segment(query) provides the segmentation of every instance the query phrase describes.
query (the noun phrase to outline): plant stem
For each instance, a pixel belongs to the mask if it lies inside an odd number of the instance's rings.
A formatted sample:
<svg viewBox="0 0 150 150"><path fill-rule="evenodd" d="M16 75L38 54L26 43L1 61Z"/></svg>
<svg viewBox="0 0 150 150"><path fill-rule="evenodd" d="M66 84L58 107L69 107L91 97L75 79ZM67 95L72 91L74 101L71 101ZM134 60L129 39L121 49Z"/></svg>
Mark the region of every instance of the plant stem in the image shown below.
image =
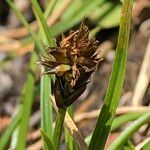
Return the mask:
<svg viewBox="0 0 150 150"><path fill-rule="evenodd" d="M60 149L59 148L60 141L62 130L65 117L66 112L66 108L62 109L58 109L58 113L56 122L53 136L54 145L56 150Z"/></svg>
<svg viewBox="0 0 150 150"><path fill-rule="evenodd" d="M89 150L95 150L99 149L100 150L104 149L106 141L108 137L110 131L114 116L115 116L116 110L119 103L120 98L122 90L124 79L126 67L127 56L127 52L129 40L130 28L131 16L132 4L132 0L124 0L123 3L121 16L120 25L119 34L116 52L114 62L112 71L110 79L105 98L103 107L102 108L94 131L89 145Z"/></svg>
<svg viewBox="0 0 150 150"><path fill-rule="evenodd" d="M65 141L67 150L74 150L75 148L75 144L72 137L71 136L67 128L65 126ZM68 107L67 111L72 119L73 117L73 109L71 105L70 107Z"/></svg>
<svg viewBox="0 0 150 150"><path fill-rule="evenodd" d="M10 125L2 135L3 135L0 140L0 150L4 150L5 149L7 144L9 141L10 137L14 130L17 126L19 123L21 119L21 116L22 112L21 111L18 113L19 114L14 117L13 118L10 124Z"/></svg>

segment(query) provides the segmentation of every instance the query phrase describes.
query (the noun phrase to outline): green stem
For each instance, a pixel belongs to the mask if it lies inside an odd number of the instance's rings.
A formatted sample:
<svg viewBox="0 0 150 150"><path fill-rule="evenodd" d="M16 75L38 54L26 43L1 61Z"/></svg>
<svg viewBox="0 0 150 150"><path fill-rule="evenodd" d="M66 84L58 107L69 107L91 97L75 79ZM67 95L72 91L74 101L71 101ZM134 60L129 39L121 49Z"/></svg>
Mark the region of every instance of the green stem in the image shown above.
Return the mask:
<svg viewBox="0 0 150 150"><path fill-rule="evenodd" d="M62 109L59 109L58 112L57 118L54 131L53 138L55 149L58 150L59 148L60 141L62 130L65 117L66 112L66 108Z"/></svg>
<svg viewBox="0 0 150 150"><path fill-rule="evenodd" d="M65 126L65 137L66 149L69 150L74 150L75 148L75 144L72 137L69 132L67 128ZM67 108L67 111L71 117L72 119L73 117L73 110L72 106L71 106Z"/></svg>
<svg viewBox="0 0 150 150"><path fill-rule="evenodd" d="M132 112L134 113L130 113L123 115L120 116L115 118L113 121L113 123L111 127L111 133L113 131L122 125L130 121L134 121L146 113L142 112Z"/></svg>
<svg viewBox="0 0 150 150"><path fill-rule="evenodd" d="M17 126L19 123L21 119L21 116L22 112L21 111L18 113L19 114L14 117L13 118L10 124L10 125L3 134L3 135L0 140L0 150L4 150L6 146L9 141L10 137L14 130Z"/></svg>
<svg viewBox="0 0 150 150"><path fill-rule="evenodd" d="M51 103L50 105L49 95L51 92L51 78L48 76L42 76L41 78L41 82L40 86L41 84L40 93L41 91L40 98L41 96L40 101L41 107L40 105L41 111L41 127L42 129L46 134L49 138L50 139L52 139L53 132L52 123L53 123L52 108ZM44 142L43 146L43 150L46 150L47 149L46 142ZM43 70L45 69L43 68L42 68Z"/></svg>
<svg viewBox="0 0 150 150"><path fill-rule="evenodd" d="M120 98L122 90L124 79L126 67L127 55L128 44L129 40L130 28L131 16L132 4L132 0L124 0L123 7L122 5L122 10L120 24L119 34L116 52L113 67L112 72L111 74L109 83L106 94L103 107L102 107L95 129L93 133L92 138L89 145L89 150L91 150L104 149L106 141L108 137L110 131L114 116L115 116L116 110L119 103Z"/></svg>
<svg viewBox="0 0 150 150"><path fill-rule="evenodd" d="M150 122L150 114L149 112L147 113L141 117L137 120L133 122L130 126L129 125L123 133L122 131L122 134L111 144L107 150L115 150L120 149L123 144L137 131L140 127L149 122Z"/></svg>

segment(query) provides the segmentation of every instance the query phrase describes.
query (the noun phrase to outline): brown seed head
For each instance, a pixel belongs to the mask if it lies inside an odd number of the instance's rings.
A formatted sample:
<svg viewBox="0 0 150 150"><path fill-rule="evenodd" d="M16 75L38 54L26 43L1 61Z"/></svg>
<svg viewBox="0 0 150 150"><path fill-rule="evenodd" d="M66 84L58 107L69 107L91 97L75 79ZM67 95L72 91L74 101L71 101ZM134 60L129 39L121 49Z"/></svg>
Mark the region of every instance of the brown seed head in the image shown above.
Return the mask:
<svg viewBox="0 0 150 150"><path fill-rule="evenodd" d="M48 55L52 55L55 59L55 61L48 60L48 59L43 57L43 60L40 62L49 69L44 73L48 74L52 74L52 73L56 74L56 79L54 91L56 102L58 107L62 108L70 105L82 94L85 89L90 77L92 73L96 68L101 59L102 58L98 58L98 54L97 50L98 46L98 41L97 41L93 38L89 39L89 32L88 28L83 21L81 24L80 29L76 31L71 30L68 37L63 37L58 47L54 48L49 48L47 51Z"/></svg>

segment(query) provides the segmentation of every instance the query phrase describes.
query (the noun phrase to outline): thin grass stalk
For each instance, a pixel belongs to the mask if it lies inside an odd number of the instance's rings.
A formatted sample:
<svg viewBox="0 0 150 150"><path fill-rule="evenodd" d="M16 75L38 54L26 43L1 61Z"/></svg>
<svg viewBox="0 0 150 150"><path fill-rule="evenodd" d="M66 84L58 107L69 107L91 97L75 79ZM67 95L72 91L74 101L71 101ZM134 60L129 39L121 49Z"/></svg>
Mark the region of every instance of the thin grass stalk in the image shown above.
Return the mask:
<svg viewBox="0 0 150 150"><path fill-rule="evenodd" d="M63 127L63 125L65 117L66 112L66 108L62 109L58 109L58 112L56 122L53 136L53 140L55 148L55 150L58 150L59 148L60 140Z"/></svg>
<svg viewBox="0 0 150 150"><path fill-rule="evenodd" d="M75 143L69 132L67 128L65 126L65 138L66 148L69 150L74 150L75 148ZM71 118L73 118L73 110L72 106L71 106L67 108L67 111Z"/></svg>
<svg viewBox="0 0 150 150"><path fill-rule="evenodd" d="M3 135L2 136L0 140L0 150L4 150L10 138L10 137L12 134L14 130L18 125L21 119L21 112L19 113L20 115L18 115L14 116L10 124Z"/></svg>
<svg viewBox="0 0 150 150"><path fill-rule="evenodd" d="M142 148L142 150L147 150L150 146L150 140L148 140L144 145ZM139 150L138 148L137 150Z"/></svg>
<svg viewBox="0 0 150 150"><path fill-rule="evenodd" d="M33 11L36 12L35 14L39 23L42 28L42 31L43 29L46 37L46 39L50 46L54 45L53 37L52 36L50 32L50 30L47 24L42 11L37 1L35 0L31 0L32 3L34 7L32 8L36 10Z"/></svg>
<svg viewBox="0 0 150 150"><path fill-rule="evenodd" d="M18 138L19 128L16 128L13 132L11 138L10 147L8 148L12 149L15 149L17 144Z"/></svg>
<svg viewBox="0 0 150 150"><path fill-rule="evenodd" d="M130 141L132 140L128 140L124 145L124 150L135 150L135 148L132 142Z"/></svg>
<svg viewBox="0 0 150 150"><path fill-rule="evenodd" d="M123 125L129 122L134 121L140 117L144 114L146 113L144 112L135 112L131 113L125 114L115 118L113 121L111 128L110 132L111 131L112 132L118 128L122 125ZM90 134L90 135L86 137L86 143L89 144L92 136L92 134Z"/></svg>
<svg viewBox="0 0 150 150"><path fill-rule="evenodd" d="M115 118L113 121L111 128L111 132L118 128L120 126L130 121L133 121L137 119L143 115L145 113L143 112L133 112L135 113L130 113L123 115L120 116Z"/></svg>
<svg viewBox="0 0 150 150"><path fill-rule="evenodd" d="M103 3L107 0L85 0L87 1L83 1L82 5L81 5L70 14L70 15L60 22L52 27L51 30L51 31L53 35L57 35L61 33L59 32L64 32L66 31L76 24L80 22L83 18L83 17L87 15L90 10L96 8L98 4L99 5L103 4Z"/></svg>
<svg viewBox="0 0 150 150"><path fill-rule="evenodd" d="M15 149L18 141L19 127L19 122L17 128L15 128L11 136L11 139L9 148L11 149ZM22 107L21 109L22 105L18 105L16 109L14 109L18 111L14 112L16 116L18 116L19 113L21 117L21 111ZM25 91L25 88L23 89L21 94L23 95ZM16 115L16 114L17 114L18 115ZM21 120L21 119L20 118L20 120Z"/></svg>
<svg viewBox="0 0 150 150"><path fill-rule="evenodd" d="M68 113L69 112L66 112L65 119L65 125L68 130L72 136L72 137L77 144L80 149L87 150L87 145L84 140L84 139L79 131L79 130L73 121ZM54 97L51 97L51 100L53 107L58 114L58 111L55 101Z"/></svg>
<svg viewBox="0 0 150 150"><path fill-rule="evenodd" d="M41 104L40 106L41 112L41 127L48 136L52 138L53 133L52 124L53 122L52 117L53 119L52 112L52 108L49 100L49 96L51 89L51 79L47 76L43 77L41 77L40 90L41 95L40 96L41 102L40 100ZM44 68L43 69L44 71Z"/></svg>
<svg viewBox="0 0 150 150"><path fill-rule="evenodd" d="M59 0L51 0L53 1L49 1L48 3L44 14L45 18L46 18L50 17L48 16L51 15L58 1Z"/></svg>
<svg viewBox="0 0 150 150"><path fill-rule="evenodd" d="M42 133L43 141L47 144L43 147L45 148L43 149L54 150L54 147L52 142L49 137L50 136L46 136L48 135L43 131L41 129L41 135Z"/></svg>
<svg viewBox="0 0 150 150"><path fill-rule="evenodd" d="M13 4L12 0L7 0L7 2L11 7L15 13L16 15L20 20L30 34L31 34L32 38L36 45L38 49L43 49L43 48L40 43L40 42L37 38L36 34L31 30L29 24L28 23L20 11L21 10L18 10L14 3Z"/></svg>
<svg viewBox="0 0 150 150"><path fill-rule="evenodd" d="M66 149L69 150L74 150L75 149L74 146L74 142L67 128L65 126L65 141Z"/></svg>
<svg viewBox="0 0 150 150"><path fill-rule="evenodd" d="M120 149L127 140L136 132L139 128L145 124L150 122L150 113L147 113L145 114L135 121L125 129L117 139L109 146L107 150L113 150Z"/></svg>
<svg viewBox="0 0 150 150"><path fill-rule="evenodd" d="M100 113L92 138L89 146L89 150L105 149L104 148L105 144L109 133L111 128L112 122L115 115L116 110L120 99L125 73L127 57L127 53L129 38L130 28L131 16L132 0L124 0L124 2L122 8L122 13L120 23L120 27L118 40L117 47L113 68L111 75L110 80L106 94L104 102L104 104Z"/></svg>
<svg viewBox="0 0 150 150"><path fill-rule="evenodd" d="M25 149L26 137L28 130L30 114L31 114L31 109L33 100L34 92L35 76L36 66L35 61L37 61L37 55L34 51L30 62L30 72L28 73L27 82L28 83L26 87L26 94L23 96L23 100L22 117L19 128L19 136L17 145L16 150L23 150Z"/></svg>
<svg viewBox="0 0 150 150"><path fill-rule="evenodd" d="M44 134L45 132L45 137L43 137L44 145L44 150L49 149L49 143L51 143L53 142L51 141L53 132L52 125L53 120L52 117L52 107L49 100L50 97L49 96L51 93L51 87L52 75L51 77L47 76L43 76L41 77L40 90L41 114L41 127L43 131ZM42 36L44 43L49 46L54 47L55 45L55 43L54 42L48 26L45 18L47 17L45 13L45 17L39 5L36 0L32 0L33 8L34 12L40 27L40 32ZM44 68L42 66L42 72L44 72ZM44 52L43 52L44 54L46 53ZM48 141L49 139L49 142Z"/></svg>

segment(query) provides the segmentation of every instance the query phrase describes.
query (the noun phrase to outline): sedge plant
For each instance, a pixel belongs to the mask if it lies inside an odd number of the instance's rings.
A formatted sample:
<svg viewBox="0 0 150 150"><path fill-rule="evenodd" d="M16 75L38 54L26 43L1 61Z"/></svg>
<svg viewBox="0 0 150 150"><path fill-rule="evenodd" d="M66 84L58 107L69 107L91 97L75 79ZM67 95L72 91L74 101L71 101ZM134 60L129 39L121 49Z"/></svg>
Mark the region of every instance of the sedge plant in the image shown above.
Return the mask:
<svg viewBox="0 0 150 150"><path fill-rule="evenodd" d="M28 73L28 77L22 92L22 100L23 102L18 116L15 116L12 120L12 124L5 133L6 138L2 137L0 141L0 150L3 150L6 146L12 133L15 128L19 128L18 132L19 132L17 140L16 149L20 150L24 150L25 148L31 110L34 97L36 62L40 63L42 66L42 73L40 87L41 118L41 133L43 141L43 150L58 150L60 143L63 130L63 126L67 108L71 106L84 91L89 81L91 75L96 69L101 62L101 58L97 50L98 46L98 41L93 37L94 33L89 39L89 31L83 18L91 9L100 9L96 6L106 5L111 6L111 4L104 0L82 1L78 8L76 1L72 2L70 8L66 10L67 13L62 16L61 21L51 27L47 24L47 18L53 11L60 1L58 0L51 2L50 0L44 14L36 0L31 0L32 6L39 28L39 32L34 32L30 29L29 25L24 17L11 0L7 0L22 23L30 34L35 44L35 48L32 54L30 66L30 72ZM98 119L95 129L89 142L89 147L85 145L84 149L94 150L98 149L103 150L107 139L110 132L125 122L132 120L136 120L132 125L131 123L130 129L125 130L115 142L107 148L113 150L114 150L119 148L125 144L132 145L130 138L141 126L150 121L150 117L149 113L130 114L128 115L116 118L113 122L121 94L125 74L127 57L127 51L129 43L130 27L131 20L132 0L123 0L118 40L114 63L110 79L103 106ZM74 31L70 29L69 36L63 37L57 46L53 36L68 30L82 20L79 30ZM50 95L53 92L58 110L55 123L55 127L51 126L54 122L53 118L52 105L50 102ZM98 30L101 28L106 28L109 26L107 20L112 15L107 13L106 18L103 18L103 22L99 22ZM117 7L113 13L117 14L121 7ZM69 145L70 149L76 149L77 146ZM119 22L118 19L116 22L112 22L113 26ZM69 137L66 141L72 140L72 137L66 136ZM44 45L49 47L45 50ZM55 82L52 89L53 80ZM100 14L96 13L98 17ZM28 112L25 115L24 112ZM73 141L69 142L73 144ZM141 117L137 120L135 119Z"/></svg>

